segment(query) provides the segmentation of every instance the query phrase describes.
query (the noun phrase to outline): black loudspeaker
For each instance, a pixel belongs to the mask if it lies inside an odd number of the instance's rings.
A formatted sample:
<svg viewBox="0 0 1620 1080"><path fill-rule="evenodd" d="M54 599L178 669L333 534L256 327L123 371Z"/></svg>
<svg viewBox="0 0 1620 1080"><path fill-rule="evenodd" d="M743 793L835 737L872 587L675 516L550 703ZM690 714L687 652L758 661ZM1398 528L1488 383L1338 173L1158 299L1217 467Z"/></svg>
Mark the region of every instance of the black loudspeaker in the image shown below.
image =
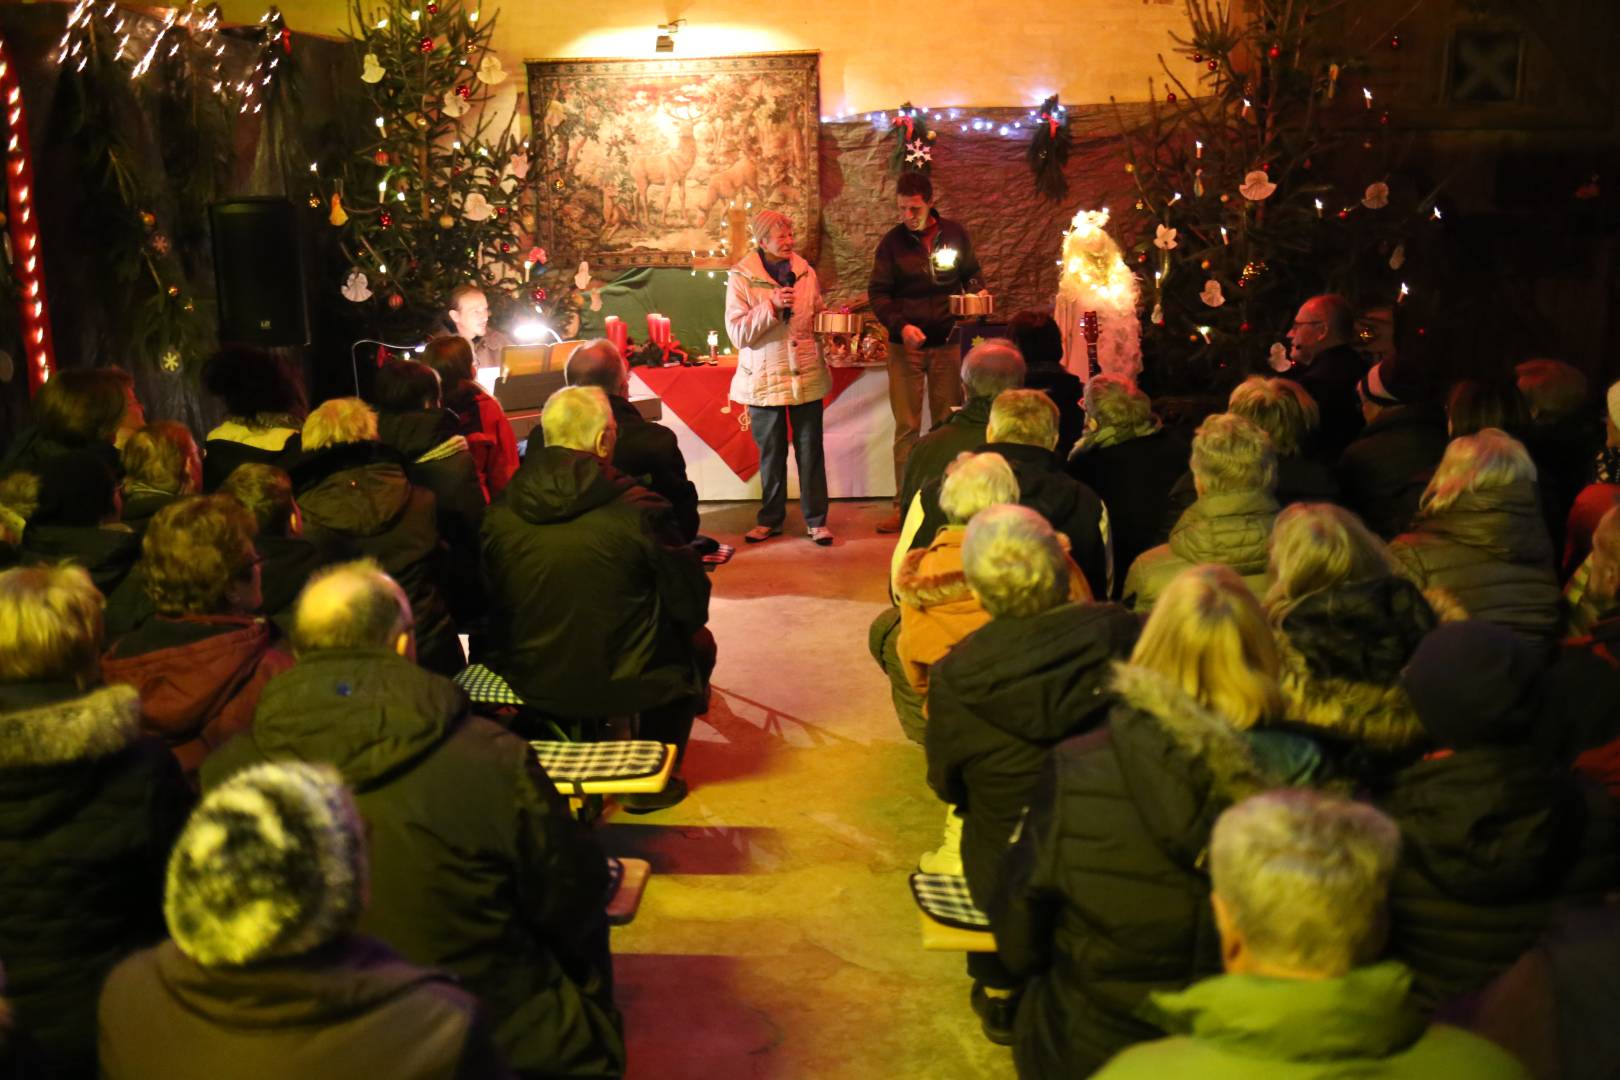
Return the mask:
<svg viewBox="0 0 1620 1080"><path fill-rule="evenodd" d="M272 347L305 346L310 341L302 224L297 208L288 200L275 197L230 199L210 206L220 341Z"/></svg>

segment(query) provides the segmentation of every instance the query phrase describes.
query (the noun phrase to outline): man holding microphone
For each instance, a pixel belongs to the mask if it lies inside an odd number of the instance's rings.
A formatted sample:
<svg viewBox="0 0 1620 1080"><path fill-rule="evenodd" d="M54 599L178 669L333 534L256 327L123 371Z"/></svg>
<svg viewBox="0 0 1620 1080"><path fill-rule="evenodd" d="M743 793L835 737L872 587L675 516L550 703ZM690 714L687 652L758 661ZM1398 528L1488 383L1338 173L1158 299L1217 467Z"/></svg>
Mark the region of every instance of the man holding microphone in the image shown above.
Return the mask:
<svg viewBox="0 0 1620 1080"><path fill-rule="evenodd" d="M921 431L923 389L926 381L931 425L938 426L961 402L960 349L946 340L954 324L949 299L952 294L982 289L979 264L967 232L960 224L942 218L934 208L933 186L926 174L908 170L899 177L895 196L901 222L886 234L877 249L868 291L874 315L887 329L890 341L888 361L890 403L895 423L894 457L897 494L902 489L906 463ZM897 532L900 526L900 507L878 524L878 532Z"/></svg>

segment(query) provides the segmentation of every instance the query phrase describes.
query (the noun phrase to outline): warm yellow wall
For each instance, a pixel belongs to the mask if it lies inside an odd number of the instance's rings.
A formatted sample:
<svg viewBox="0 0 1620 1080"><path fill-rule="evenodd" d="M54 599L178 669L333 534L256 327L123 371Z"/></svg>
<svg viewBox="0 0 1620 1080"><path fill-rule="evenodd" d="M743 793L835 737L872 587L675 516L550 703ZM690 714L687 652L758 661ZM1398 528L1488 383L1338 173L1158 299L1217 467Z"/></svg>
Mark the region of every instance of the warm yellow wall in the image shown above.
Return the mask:
<svg viewBox="0 0 1620 1080"><path fill-rule="evenodd" d="M1070 104L1146 99L1147 77L1160 75L1157 54L1171 48L1170 32L1186 28L1183 0L909 0L527 0L485 0L486 7L500 10L495 42L508 69L521 74L524 59L560 57L652 57L656 24L680 17L688 21L677 37L676 57L759 51L821 50L822 112L830 114L892 108L907 100L926 106L1033 104L1054 91ZM336 34L348 24L348 5L336 0L279 0L290 26L302 31ZM262 12L262 0L225 0L226 19L249 22Z"/></svg>

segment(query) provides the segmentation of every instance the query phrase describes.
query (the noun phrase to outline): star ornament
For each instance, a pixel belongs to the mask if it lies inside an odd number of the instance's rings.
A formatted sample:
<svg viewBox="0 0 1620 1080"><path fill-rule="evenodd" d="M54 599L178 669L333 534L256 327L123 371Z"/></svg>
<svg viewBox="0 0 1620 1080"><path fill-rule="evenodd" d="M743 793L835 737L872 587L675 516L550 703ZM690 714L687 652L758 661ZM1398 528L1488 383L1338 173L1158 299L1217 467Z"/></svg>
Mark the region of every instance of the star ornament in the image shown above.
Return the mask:
<svg viewBox="0 0 1620 1080"><path fill-rule="evenodd" d="M1154 242L1154 246L1165 251L1172 250L1178 246L1177 236L1178 229L1161 224L1156 227Z"/></svg>
<svg viewBox="0 0 1620 1080"><path fill-rule="evenodd" d="M921 139L911 141L907 145L905 159L907 164L919 168L931 162L931 148Z"/></svg>
<svg viewBox="0 0 1620 1080"><path fill-rule="evenodd" d="M1382 182L1375 182L1367 187L1361 201L1363 206L1369 209L1380 209L1386 207L1389 202L1389 188L1387 184Z"/></svg>
<svg viewBox="0 0 1620 1080"><path fill-rule="evenodd" d="M1255 170L1246 174L1244 182L1238 190L1247 200L1256 202L1265 200L1276 192L1276 184L1270 181L1267 173L1262 170Z"/></svg>
<svg viewBox="0 0 1620 1080"><path fill-rule="evenodd" d="M162 354L159 360L160 365L165 372L173 373L179 370L181 363L181 355L178 350L171 348Z"/></svg>

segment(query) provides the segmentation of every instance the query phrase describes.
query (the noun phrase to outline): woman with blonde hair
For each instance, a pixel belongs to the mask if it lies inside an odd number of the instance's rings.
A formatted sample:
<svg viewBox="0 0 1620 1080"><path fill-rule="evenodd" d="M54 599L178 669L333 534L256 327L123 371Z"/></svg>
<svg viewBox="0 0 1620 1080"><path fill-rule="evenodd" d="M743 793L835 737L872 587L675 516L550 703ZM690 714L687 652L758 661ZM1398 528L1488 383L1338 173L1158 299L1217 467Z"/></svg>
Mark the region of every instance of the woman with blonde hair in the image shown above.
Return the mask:
<svg viewBox="0 0 1620 1080"><path fill-rule="evenodd" d="M763 209L751 221L754 246L729 273L725 317L727 334L739 353L729 398L747 406L750 429L759 452L762 499L755 527L744 536L752 544L780 535L787 512L787 451L790 428L799 471L801 509L808 535L819 546L830 546L834 537L827 525L827 488L822 441L823 402L832 384L813 331L816 313L824 306L814 269L794 249L793 223L785 214Z"/></svg>
<svg viewBox="0 0 1620 1080"><path fill-rule="evenodd" d="M1469 617L1497 623L1535 642L1550 643L1561 630L1560 595L1554 568L1553 545L1541 513L1535 467L1523 445L1500 429L1489 428L1452 440L1419 502L1419 516L1412 530L1397 537L1390 546L1406 577L1426 592L1443 589Z"/></svg>
<svg viewBox="0 0 1620 1080"><path fill-rule="evenodd" d="M1014 973L1027 977L1016 1019L1014 1054L1020 1078L1087 1076L1121 1048L1156 1036L1156 1029L1136 1017L1136 1008L1154 991L1178 989L1221 970L1204 860L1214 822L1226 807L1258 791L1287 782L1245 733L1281 718L1286 704L1277 682L1279 656L1263 611L1239 575L1224 566L1202 565L1185 570L1163 591L1127 663L1116 666L1107 727L1063 742L1053 751L1011 848L1004 857L990 914L1000 957Z"/></svg>
<svg viewBox="0 0 1620 1080"><path fill-rule="evenodd" d="M134 432L125 443L121 452L123 471L121 520L141 533L156 513L182 496L195 494L201 490L203 469L201 453L190 430L183 424L173 421L155 421Z"/></svg>
<svg viewBox="0 0 1620 1080"><path fill-rule="evenodd" d="M1436 615L1418 588L1399 574L1399 565L1387 547L1351 512L1335 505L1304 503L1286 508L1278 517L1271 537L1270 566L1273 582L1264 601L1275 635L1281 662L1279 682L1288 704L1289 719L1325 733L1332 741L1384 751L1414 746L1422 737L1421 726L1398 680L1416 645L1436 624Z"/></svg>

